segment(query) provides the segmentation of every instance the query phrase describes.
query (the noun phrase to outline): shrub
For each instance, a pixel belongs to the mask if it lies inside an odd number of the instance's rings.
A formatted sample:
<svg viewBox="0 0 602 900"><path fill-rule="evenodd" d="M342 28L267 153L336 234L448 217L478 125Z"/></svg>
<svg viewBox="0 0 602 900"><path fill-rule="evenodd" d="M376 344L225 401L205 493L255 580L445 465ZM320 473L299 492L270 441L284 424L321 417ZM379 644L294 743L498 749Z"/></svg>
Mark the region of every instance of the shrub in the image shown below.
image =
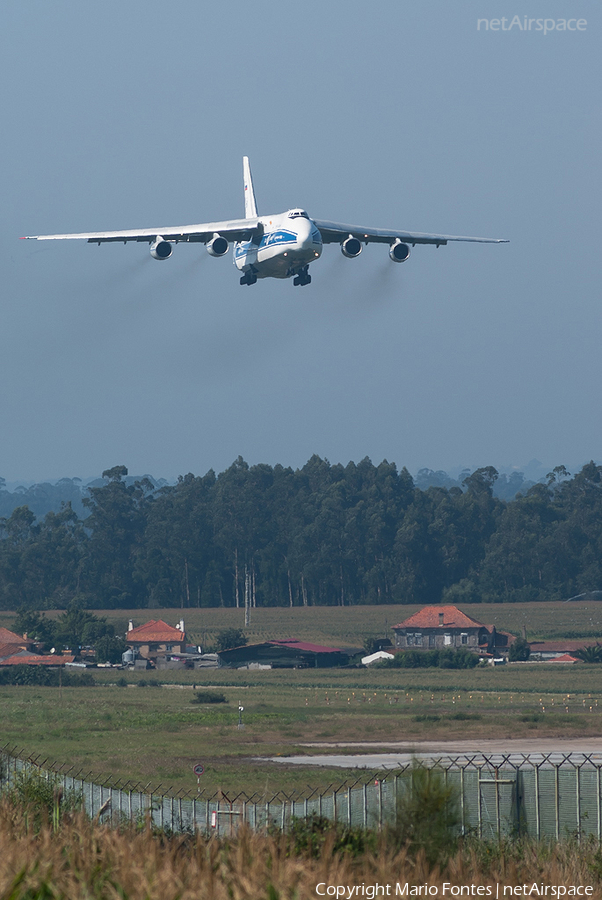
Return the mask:
<svg viewBox="0 0 602 900"><path fill-rule="evenodd" d="M198 690L194 695L190 702L196 704L228 703L228 701L224 694L208 690Z"/></svg>
<svg viewBox="0 0 602 900"><path fill-rule="evenodd" d="M216 638L216 645L218 652L246 645L248 641L247 637L242 630L234 628L228 628L219 632Z"/></svg>
<svg viewBox="0 0 602 900"><path fill-rule="evenodd" d="M525 661L529 659L530 653L530 647L525 638L518 638L510 647L508 658L510 662L515 661Z"/></svg>
<svg viewBox="0 0 602 900"><path fill-rule="evenodd" d="M478 655L464 648L446 648L423 651L411 650L396 653L393 660L385 660L377 665L384 667L419 668L432 668L437 667L455 669L470 669L478 665L479 661Z"/></svg>
<svg viewBox="0 0 602 900"><path fill-rule="evenodd" d="M51 819L56 829L63 814L67 812L71 812L81 807L82 799L81 793L73 790L64 792L58 776L50 772L44 772L30 767L19 771L4 794L9 803L14 807L20 807L24 810L29 822L37 831L46 822Z"/></svg>
<svg viewBox="0 0 602 900"><path fill-rule="evenodd" d="M426 768L415 762L400 780L401 793L398 799L395 824L388 828L388 838L396 847L405 848L415 857L421 850L430 866L443 865L457 846L457 833L460 822L458 794L456 787L445 783L443 773L435 768Z"/></svg>
<svg viewBox="0 0 602 900"><path fill-rule="evenodd" d="M327 843L329 854L346 853L356 858L370 850L375 851L377 844L377 833L362 828L347 826L316 814L312 815L306 818L293 818L290 829L287 833L288 853L294 856L306 856L312 859L320 859Z"/></svg>
<svg viewBox="0 0 602 900"><path fill-rule="evenodd" d="M21 664L4 667L0 672L0 685L18 685L55 686L61 684L66 687L77 686L93 686L95 681L92 675L87 672L76 674L64 670L59 672L57 668L51 668L47 666Z"/></svg>

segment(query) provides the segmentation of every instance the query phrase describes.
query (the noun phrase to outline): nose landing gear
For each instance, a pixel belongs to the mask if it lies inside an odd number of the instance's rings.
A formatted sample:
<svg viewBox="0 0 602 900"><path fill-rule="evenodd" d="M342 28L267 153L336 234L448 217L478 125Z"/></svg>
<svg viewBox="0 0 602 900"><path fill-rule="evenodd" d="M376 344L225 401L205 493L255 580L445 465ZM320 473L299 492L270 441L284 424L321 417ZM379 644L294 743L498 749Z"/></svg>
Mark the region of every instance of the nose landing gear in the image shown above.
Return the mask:
<svg viewBox="0 0 602 900"><path fill-rule="evenodd" d="M308 272L309 266L310 265L306 265L299 269L293 281L294 286L303 286L311 283L311 277Z"/></svg>
<svg viewBox="0 0 602 900"><path fill-rule="evenodd" d="M257 275L254 269L250 268L240 279L240 285L254 285L257 281Z"/></svg>

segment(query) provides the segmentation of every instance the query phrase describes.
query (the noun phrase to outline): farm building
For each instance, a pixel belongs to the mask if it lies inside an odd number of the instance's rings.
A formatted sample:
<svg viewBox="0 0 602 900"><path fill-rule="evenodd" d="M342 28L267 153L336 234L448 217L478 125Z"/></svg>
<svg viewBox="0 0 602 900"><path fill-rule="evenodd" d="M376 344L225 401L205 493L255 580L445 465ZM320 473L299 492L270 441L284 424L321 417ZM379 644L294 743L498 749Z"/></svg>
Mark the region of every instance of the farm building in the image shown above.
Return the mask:
<svg viewBox="0 0 602 900"><path fill-rule="evenodd" d="M0 666L21 665L44 666L64 666L73 664L75 659L74 655L63 655L57 654L39 655L26 651L6 658L0 659Z"/></svg>
<svg viewBox="0 0 602 900"><path fill-rule="evenodd" d="M236 668L255 667L286 668L328 667L346 665L354 651L318 645L293 639L286 640L276 640L247 645L222 651L218 653L220 665Z"/></svg>
<svg viewBox="0 0 602 900"><path fill-rule="evenodd" d="M549 661L556 660L560 658L591 646L595 646L597 642L593 640L581 639L563 639L565 640L543 641L535 641L529 642L530 652L530 659L535 660Z"/></svg>
<svg viewBox="0 0 602 900"><path fill-rule="evenodd" d="M131 620L125 639L127 646L138 656L148 660L154 660L158 657L165 657L172 654L186 653L186 638L183 620L180 620L179 626L173 627L161 620L151 620L143 625L134 628Z"/></svg>
<svg viewBox="0 0 602 900"><path fill-rule="evenodd" d="M462 612L456 606L428 606L393 627L395 634L395 648L399 650L422 650L452 648L463 648L476 652L492 654L507 652L515 637L505 632L496 630L495 626L483 624Z"/></svg>
<svg viewBox="0 0 602 900"><path fill-rule="evenodd" d="M22 636L5 628L0 628L0 666L27 664L32 665L46 665L61 666L73 661L73 656L55 654L45 655L36 654L36 644L25 635Z"/></svg>

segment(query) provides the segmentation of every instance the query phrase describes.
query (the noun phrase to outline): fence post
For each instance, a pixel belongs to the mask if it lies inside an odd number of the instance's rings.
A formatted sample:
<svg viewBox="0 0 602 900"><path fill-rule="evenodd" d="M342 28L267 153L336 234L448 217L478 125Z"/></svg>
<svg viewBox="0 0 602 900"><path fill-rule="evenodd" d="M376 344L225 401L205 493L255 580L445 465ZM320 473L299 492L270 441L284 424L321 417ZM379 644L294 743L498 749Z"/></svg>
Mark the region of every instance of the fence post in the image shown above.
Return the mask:
<svg viewBox="0 0 602 900"><path fill-rule="evenodd" d="M521 794L520 769L519 765L515 765L515 798L516 820L516 828L518 836L521 837L521 816L522 812L521 807Z"/></svg>
<svg viewBox="0 0 602 900"><path fill-rule="evenodd" d="M477 780L478 802L477 806L478 826L478 832L479 838L483 838L482 823L482 811L481 788L481 777L482 767L478 766L477 769Z"/></svg>
<svg viewBox="0 0 602 900"><path fill-rule="evenodd" d="M597 787L596 794L596 810L598 814L598 842L602 836L602 823L600 820L602 817L602 809L600 809L600 763L596 767L596 783Z"/></svg>
<svg viewBox="0 0 602 900"><path fill-rule="evenodd" d="M368 807L367 789L367 785L364 781L363 788L363 827L367 828L368 816L368 812L367 805Z"/></svg>
<svg viewBox="0 0 602 900"><path fill-rule="evenodd" d="M463 764L460 769L460 794L461 816L461 833L464 837L466 831L465 826L465 808L464 785L464 776L465 768ZM396 783L397 781L397 775L396 777Z"/></svg>
<svg viewBox="0 0 602 900"><path fill-rule="evenodd" d="M580 779L581 766L579 763L576 768L576 802L577 824L577 839L579 846L581 843L581 802Z"/></svg>
<svg viewBox="0 0 602 900"><path fill-rule="evenodd" d="M539 764L535 763L535 802L536 824L536 839L540 840L541 836L540 817L540 802L539 779Z"/></svg>
<svg viewBox="0 0 602 900"><path fill-rule="evenodd" d="M500 808L499 785L499 768L496 766L494 770L495 774L495 789L496 797L495 795L496 807L496 825L498 841L501 839L501 829Z"/></svg>
<svg viewBox="0 0 602 900"><path fill-rule="evenodd" d="M348 808L347 810L348 814L347 818L348 822L348 827L351 828L352 824L352 816L351 809L352 805L351 801L352 795L352 791L351 787L348 787L347 792L347 800Z"/></svg>
<svg viewBox="0 0 602 900"><path fill-rule="evenodd" d="M557 840L559 839L560 829L560 807L559 770L560 766L556 764L555 769L555 835Z"/></svg>

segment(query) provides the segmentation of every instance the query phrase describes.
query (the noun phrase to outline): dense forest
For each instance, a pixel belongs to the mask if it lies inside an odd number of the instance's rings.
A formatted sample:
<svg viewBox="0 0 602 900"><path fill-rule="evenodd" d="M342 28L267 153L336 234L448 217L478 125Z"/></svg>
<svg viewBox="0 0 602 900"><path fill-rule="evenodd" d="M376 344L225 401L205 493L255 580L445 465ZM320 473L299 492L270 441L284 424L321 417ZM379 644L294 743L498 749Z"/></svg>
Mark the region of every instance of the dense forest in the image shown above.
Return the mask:
<svg viewBox="0 0 602 900"><path fill-rule="evenodd" d="M385 461L376 466L368 459L342 466L314 456L300 469L263 465L249 466L241 457L221 475L183 476L173 485L159 485L148 478L132 481L123 465L107 470L84 499L85 515L80 517L68 503L39 520L26 504L0 519L0 609L64 608L73 600L88 608L244 606L246 596L252 606L496 602L561 599L602 588L602 467L591 462L573 477L561 466L511 500L503 500L493 492L499 473L492 467L481 468L463 478L462 486L417 488L409 472Z"/></svg>

